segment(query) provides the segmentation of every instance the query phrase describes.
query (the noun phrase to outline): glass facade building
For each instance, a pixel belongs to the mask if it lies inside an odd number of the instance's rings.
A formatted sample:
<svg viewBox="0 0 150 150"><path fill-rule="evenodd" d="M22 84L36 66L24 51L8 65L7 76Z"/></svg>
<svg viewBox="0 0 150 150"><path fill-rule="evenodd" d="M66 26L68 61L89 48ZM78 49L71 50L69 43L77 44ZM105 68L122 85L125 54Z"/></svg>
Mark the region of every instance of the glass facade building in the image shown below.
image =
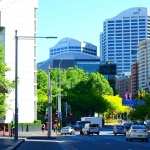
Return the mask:
<svg viewBox="0 0 150 150"><path fill-rule="evenodd" d="M38 63L38 69L47 70L48 70L48 68L49 64L50 64L52 68L60 68L58 67L66 69L70 67L77 67L83 69L85 71L90 73L91 72L99 72L100 60L100 58L96 56L91 55L81 52L65 52L67 53L58 54L60 55L51 56L48 60Z"/></svg>
<svg viewBox="0 0 150 150"><path fill-rule="evenodd" d="M117 16L113 18L105 20L103 26L103 31L100 36L100 51L102 61L115 63L117 66L117 75L129 73L131 73L131 66L137 59L137 51L140 40L141 41L147 38L150 38L150 13L148 9L143 7L139 7L137 8L131 8L127 10L124 11Z"/></svg>
<svg viewBox="0 0 150 150"><path fill-rule="evenodd" d="M81 42L72 38L64 38L60 40L54 47L50 48L50 57L53 56L61 54L65 52L81 52L96 56L97 56L97 47L94 45L90 43L86 42L85 41Z"/></svg>

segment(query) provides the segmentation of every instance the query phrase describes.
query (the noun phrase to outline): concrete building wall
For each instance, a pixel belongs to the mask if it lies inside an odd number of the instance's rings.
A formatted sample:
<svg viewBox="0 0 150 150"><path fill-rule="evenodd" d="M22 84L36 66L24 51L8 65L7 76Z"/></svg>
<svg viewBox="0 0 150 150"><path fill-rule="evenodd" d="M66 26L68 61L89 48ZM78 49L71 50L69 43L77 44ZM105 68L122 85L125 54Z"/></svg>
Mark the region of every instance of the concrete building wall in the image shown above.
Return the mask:
<svg viewBox="0 0 150 150"><path fill-rule="evenodd" d="M131 92L131 76L124 76L126 75L123 76L116 79L116 89L120 96L124 99L130 99L132 97Z"/></svg>
<svg viewBox="0 0 150 150"><path fill-rule="evenodd" d="M132 97L135 98L137 96L138 92L138 63L134 63L132 66L131 71L131 89Z"/></svg>
<svg viewBox="0 0 150 150"><path fill-rule="evenodd" d="M13 81L14 81L15 77L15 30L18 30L18 35L21 36L35 36L36 25L36 16L37 0L3 0L1 1L0 2L0 13L1 11L0 26L6 27L5 28L5 62L8 66L10 69L6 77ZM35 65L36 61L35 52L35 40L31 40L19 39L18 44L18 106L19 122L33 122L36 117L35 114L35 108L36 100L35 89L36 85L35 76L36 69ZM14 93L14 89L9 95L7 99L7 106L6 122L11 122L14 118L14 100L15 96Z"/></svg>
<svg viewBox="0 0 150 150"><path fill-rule="evenodd" d="M138 53L138 67L139 83L138 81L139 85L139 89L143 89L148 90L150 91L150 40L148 39L146 40L145 40L141 42L140 43Z"/></svg>

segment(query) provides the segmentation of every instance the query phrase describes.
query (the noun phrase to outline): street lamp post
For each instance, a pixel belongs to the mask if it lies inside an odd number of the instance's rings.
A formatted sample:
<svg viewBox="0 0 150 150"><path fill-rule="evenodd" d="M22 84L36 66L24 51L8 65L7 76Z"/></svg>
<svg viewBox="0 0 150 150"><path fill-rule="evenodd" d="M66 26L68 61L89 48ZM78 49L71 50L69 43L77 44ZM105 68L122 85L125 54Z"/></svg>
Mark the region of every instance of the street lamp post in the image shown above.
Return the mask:
<svg viewBox="0 0 150 150"><path fill-rule="evenodd" d="M48 136L49 138L52 134L52 88L50 75L51 69L49 64L48 73Z"/></svg>
<svg viewBox="0 0 150 150"><path fill-rule="evenodd" d="M15 134L14 139L17 140L18 140L18 40L17 29L15 32Z"/></svg>
<svg viewBox="0 0 150 150"><path fill-rule="evenodd" d="M58 38L55 36L18 36L18 33L16 29L15 34L15 128L14 139L17 140L18 140L18 41L19 39L26 40L26 39L29 40L33 40L37 38L41 39L45 39ZM49 119L50 122L51 120L51 123L48 124L52 124L52 119L53 118ZM52 113L51 111L50 113ZM52 114L51 115L52 117ZM50 129L50 126L49 127Z"/></svg>
<svg viewBox="0 0 150 150"><path fill-rule="evenodd" d="M61 64L63 60L61 59L59 63L59 69L58 82L59 89L58 100L58 111L59 119L60 123L59 121L61 127L62 121L62 117L61 104L61 69L60 71L61 67Z"/></svg>

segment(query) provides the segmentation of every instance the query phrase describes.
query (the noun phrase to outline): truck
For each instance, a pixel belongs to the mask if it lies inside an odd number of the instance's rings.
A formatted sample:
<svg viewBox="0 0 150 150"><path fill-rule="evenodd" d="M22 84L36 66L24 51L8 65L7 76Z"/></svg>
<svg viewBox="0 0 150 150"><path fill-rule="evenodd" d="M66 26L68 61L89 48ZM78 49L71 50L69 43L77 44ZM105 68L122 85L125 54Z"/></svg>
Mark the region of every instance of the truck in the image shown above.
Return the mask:
<svg viewBox="0 0 150 150"><path fill-rule="evenodd" d="M102 127L102 117L81 117L81 121L87 121L91 123L92 124L98 124L101 129Z"/></svg>
<svg viewBox="0 0 150 150"><path fill-rule="evenodd" d="M82 128L80 133L83 135L86 135L95 134L99 135L100 129L101 127L102 129L102 117L81 117L81 122L88 122L84 124L83 128Z"/></svg>

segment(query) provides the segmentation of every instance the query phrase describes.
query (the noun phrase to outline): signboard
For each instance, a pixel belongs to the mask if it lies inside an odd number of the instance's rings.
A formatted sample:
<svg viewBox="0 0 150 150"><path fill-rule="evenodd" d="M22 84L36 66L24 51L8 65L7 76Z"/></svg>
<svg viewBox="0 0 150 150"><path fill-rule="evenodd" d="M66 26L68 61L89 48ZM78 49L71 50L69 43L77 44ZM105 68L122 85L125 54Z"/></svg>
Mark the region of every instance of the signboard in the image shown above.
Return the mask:
<svg viewBox="0 0 150 150"><path fill-rule="evenodd" d="M139 105L143 105L144 103L144 101L143 100L131 99L124 99L122 102L122 104L127 106L134 107L138 106Z"/></svg>

